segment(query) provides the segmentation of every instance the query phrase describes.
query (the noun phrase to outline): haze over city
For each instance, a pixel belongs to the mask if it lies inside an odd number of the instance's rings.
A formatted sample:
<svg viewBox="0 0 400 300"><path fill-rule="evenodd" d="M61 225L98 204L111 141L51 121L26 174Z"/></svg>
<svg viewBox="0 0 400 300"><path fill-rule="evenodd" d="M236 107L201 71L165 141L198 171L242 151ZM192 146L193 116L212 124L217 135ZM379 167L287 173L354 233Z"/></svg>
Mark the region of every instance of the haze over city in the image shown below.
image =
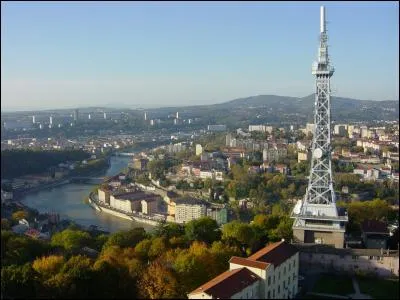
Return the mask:
<svg viewBox="0 0 400 300"><path fill-rule="evenodd" d="M1 111L81 107L85 106L144 107L199 105L225 102L237 98L263 94L303 97L314 92L314 79L311 73L311 65L317 54L319 6L324 4L329 11L328 19L330 55L336 74L332 84L332 95L367 100L399 100L398 51L399 19L398 4L394 2L305 2L301 3L265 2L119 2L34 2L2 2L1 23L2 46L1 61Z"/></svg>

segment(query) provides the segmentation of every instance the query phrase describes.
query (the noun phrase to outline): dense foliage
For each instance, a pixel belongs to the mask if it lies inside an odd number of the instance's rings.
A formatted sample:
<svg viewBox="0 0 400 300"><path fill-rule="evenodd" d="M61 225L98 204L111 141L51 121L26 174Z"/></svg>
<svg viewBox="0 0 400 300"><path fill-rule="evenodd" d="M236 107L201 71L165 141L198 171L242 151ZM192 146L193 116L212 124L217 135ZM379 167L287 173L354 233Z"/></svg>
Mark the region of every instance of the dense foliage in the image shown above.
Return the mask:
<svg viewBox="0 0 400 300"><path fill-rule="evenodd" d="M107 235L97 235L82 231L73 226L61 232L54 234L50 242L37 241L24 236L19 236L7 230L1 231L2 247L2 278L1 291L6 297L83 298L122 298L126 297L159 298L185 298L190 291L229 268L229 258L234 255L239 256L246 256L260 249L268 242L291 237L291 224L279 210L275 210L273 216L257 215L251 225L237 221L225 225L221 230L213 219L206 217L188 222L185 226L173 223L159 223L151 234L145 232L143 228L136 228ZM83 250L84 246L99 251L98 257L87 256Z"/></svg>
<svg viewBox="0 0 400 300"><path fill-rule="evenodd" d="M5 150L1 152L1 174L2 178L12 178L30 174L47 172L46 171L51 167L55 166L60 163L68 161L78 161L86 159L91 155L81 150L60 150L44 151L22 150Z"/></svg>

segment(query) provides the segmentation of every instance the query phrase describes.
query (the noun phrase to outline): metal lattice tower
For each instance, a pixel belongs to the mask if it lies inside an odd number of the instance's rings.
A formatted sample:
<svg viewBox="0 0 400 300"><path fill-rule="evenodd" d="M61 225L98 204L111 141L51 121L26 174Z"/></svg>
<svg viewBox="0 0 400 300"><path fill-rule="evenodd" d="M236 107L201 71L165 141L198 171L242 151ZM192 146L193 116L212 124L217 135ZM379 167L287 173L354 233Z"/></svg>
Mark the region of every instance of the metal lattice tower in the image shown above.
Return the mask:
<svg viewBox="0 0 400 300"><path fill-rule="evenodd" d="M334 74L334 69L329 62L325 14L325 8L321 6L320 35L320 42L318 56L318 60L312 65L312 73L316 78L315 110L314 117L314 128L312 146L312 152L311 165L308 186L304 199L296 204L292 214L295 219L293 227L295 236L300 236L299 240L303 242L307 239L305 231L312 231L312 236L315 237L315 231L324 232L339 232L344 233L344 224L347 220L347 216L339 216L336 206L336 199L332 179L331 156L331 114L330 91L330 77ZM319 243L323 238L321 234L317 234ZM299 234L298 230L302 230L303 235ZM331 240L327 236L326 240Z"/></svg>

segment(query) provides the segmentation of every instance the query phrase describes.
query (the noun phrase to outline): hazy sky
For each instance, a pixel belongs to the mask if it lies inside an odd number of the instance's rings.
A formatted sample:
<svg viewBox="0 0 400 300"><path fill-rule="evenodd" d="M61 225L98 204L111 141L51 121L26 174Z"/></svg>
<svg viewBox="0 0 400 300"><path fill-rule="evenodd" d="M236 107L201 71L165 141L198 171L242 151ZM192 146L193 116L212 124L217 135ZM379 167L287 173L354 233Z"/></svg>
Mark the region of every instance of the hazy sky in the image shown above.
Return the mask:
<svg viewBox="0 0 400 300"><path fill-rule="evenodd" d="M173 105L208 104L227 101L236 98L264 94L302 97L314 93L314 79L311 73L311 66L317 55L319 31L319 5L326 5L331 60L336 71L331 81L333 95L353 98L377 100L399 100L399 9L396 2L174 2L7 2L1 1L1 109L35 109L129 104L133 107L151 107Z"/></svg>

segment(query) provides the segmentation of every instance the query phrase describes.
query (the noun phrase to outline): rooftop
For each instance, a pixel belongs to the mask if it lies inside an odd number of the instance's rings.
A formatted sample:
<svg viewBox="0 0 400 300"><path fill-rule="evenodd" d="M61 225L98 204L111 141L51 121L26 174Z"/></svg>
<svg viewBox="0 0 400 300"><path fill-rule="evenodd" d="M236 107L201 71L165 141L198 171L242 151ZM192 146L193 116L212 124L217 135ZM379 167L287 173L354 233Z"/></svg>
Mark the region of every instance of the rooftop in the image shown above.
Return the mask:
<svg viewBox="0 0 400 300"><path fill-rule="evenodd" d="M254 260L258 262L263 262L267 263L272 264L276 267L283 263L285 261L298 252L298 249L292 245L283 241L271 244L260 250L252 255L247 259Z"/></svg>
<svg viewBox="0 0 400 300"><path fill-rule="evenodd" d="M215 298L223 299L227 299L239 292L248 286L252 285L256 281L260 280L260 277L255 274L244 267L239 269L229 270L223 273L209 281L190 293L191 295L201 293L203 292Z"/></svg>
<svg viewBox="0 0 400 300"><path fill-rule="evenodd" d="M375 220L366 220L361 224L361 228L363 232L368 233L376 233L389 234L389 232L386 224L382 222Z"/></svg>
<svg viewBox="0 0 400 300"><path fill-rule="evenodd" d="M264 270L269 266L269 263L253 260L249 258L245 258L234 256L229 260L229 263L232 263L250 267L256 268Z"/></svg>

